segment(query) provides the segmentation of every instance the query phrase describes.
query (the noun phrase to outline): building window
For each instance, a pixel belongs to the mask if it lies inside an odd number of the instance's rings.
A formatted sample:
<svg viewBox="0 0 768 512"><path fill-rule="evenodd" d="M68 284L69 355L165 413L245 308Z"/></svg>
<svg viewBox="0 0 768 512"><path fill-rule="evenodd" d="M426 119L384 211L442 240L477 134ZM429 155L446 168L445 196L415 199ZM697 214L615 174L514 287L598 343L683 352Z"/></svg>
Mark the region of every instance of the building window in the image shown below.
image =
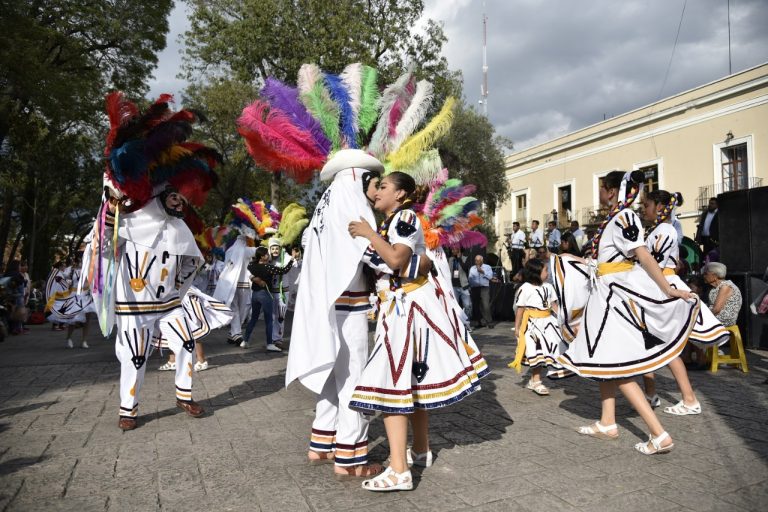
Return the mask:
<svg viewBox="0 0 768 512"><path fill-rule="evenodd" d="M520 194L516 196L516 220L522 224L527 224L527 194Z"/></svg>
<svg viewBox="0 0 768 512"><path fill-rule="evenodd" d="M561 225L571 219L572 213L572 200L571 185L566 185L564 186L558 187L557 193L558 197L558 207L557 211L558 215L558 220Z"/></svg>
<svg viewBox="0 0 768 512"><path fill-rule="evenodd" d="M721 147L721 172L723 187L723 191L728 191L744 189L748 188L748 159L747 144L744 143Z"/></svg>
<svg viewBox="0 0 768 512"><path fill-rule="evenodd" d="M659 189L659 173L657 164L647 166L638 168L639 171L643 172L644 176L644 190L647 192L651 192Z"/></svg>

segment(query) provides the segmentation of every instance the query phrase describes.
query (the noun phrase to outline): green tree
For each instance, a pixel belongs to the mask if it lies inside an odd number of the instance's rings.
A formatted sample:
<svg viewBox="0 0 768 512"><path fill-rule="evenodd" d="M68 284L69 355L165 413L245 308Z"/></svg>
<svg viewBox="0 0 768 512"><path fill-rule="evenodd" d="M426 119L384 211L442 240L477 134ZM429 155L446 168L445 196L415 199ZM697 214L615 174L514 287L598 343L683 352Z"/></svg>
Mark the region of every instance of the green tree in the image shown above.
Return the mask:
<svg viewBox="0 0 768 512"><path fill-rule="evenodd" d="M504 174L504 150L512 147L511 141L495 134L495 129L488 119L463 103L457 106L452 127L448 134L439 142L438 147L443 163L449 170L452 176L458 177L466 183L476 184L477 190L475 194L483 203L487 214L493 214L497 205L503 202L508 194L508 186Z"/></svg>
<svg viewBox="0 0 768 512"><path fill-rule="evenodd" d="M0 247L4 250L10 240L24 242L24 255L48 257L48 244L63 242L59 231L75 227L69 221L78 217L79 203L71 201L81 192L71 187L88 185L97 198L99 186L91 187L92 183L99 182L102 166L98 161L104 133L103 98L108 90L118 88L137 96L146 91L146 80L156 63L156 53L164 47L172 0L149 2L137 0L46 0L0 0L0 181L4 188L0 218ZM88 201L97 204L99 200L89 196ZM33 273L39 267L34 262Z"/></svg>

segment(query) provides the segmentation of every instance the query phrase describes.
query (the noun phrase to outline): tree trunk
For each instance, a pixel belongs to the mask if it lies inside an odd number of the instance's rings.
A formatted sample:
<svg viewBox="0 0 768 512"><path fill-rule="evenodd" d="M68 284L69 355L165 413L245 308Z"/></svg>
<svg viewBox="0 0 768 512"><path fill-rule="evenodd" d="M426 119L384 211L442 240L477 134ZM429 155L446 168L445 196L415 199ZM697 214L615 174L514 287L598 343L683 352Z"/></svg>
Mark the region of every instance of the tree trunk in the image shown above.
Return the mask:
<svg viewBox="0 0 768 512"><path fill-rule="evenodd" d="M15 257L22 238L22 231L23 230L19 229L13 245L9 254L8 262L12 261Z"/></svg>
<svg viewBox="0 0 768 512"><path fill-rule="evenodd" d="M9 237L15 196L10 187L9 186L4 195L3 202L3 207L2 218L0 221L0 251L4 251L0 255L0 268L4 268L4 256Z"/></svg>
<svg viewBox="0 0 768 512"><path fill-rule="evenodd" d="M279 198L280 185L281 181L281 173L279 172L272 173L271 186L271 202L273 206L277 207Z"/></svg>

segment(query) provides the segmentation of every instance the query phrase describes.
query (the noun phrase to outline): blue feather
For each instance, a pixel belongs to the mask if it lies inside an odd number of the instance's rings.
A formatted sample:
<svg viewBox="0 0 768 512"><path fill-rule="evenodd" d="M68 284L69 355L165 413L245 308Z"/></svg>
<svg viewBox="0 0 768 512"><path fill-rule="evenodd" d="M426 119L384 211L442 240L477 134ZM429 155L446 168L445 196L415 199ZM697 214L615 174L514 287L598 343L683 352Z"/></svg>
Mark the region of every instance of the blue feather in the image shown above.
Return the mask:
<svg viewBox="0 0 768 512"><path fill-rule="evenodd" d="M339 76L326 73L324 78L332 99L340 106L340 126L342 139L345 147L354 149L358 148L357 141L357 133L356 118L353 110L350 104L351 100L349 92L344 85Z"/></svg>
<svg viewBox="0 0 768 512"><path fill-rule="evenodd" d="M110 165L117 183L121 184L128 180L139 178L146 170L148 164L144 152L144 140L131 140L112 150L109 156Z"/></svg>

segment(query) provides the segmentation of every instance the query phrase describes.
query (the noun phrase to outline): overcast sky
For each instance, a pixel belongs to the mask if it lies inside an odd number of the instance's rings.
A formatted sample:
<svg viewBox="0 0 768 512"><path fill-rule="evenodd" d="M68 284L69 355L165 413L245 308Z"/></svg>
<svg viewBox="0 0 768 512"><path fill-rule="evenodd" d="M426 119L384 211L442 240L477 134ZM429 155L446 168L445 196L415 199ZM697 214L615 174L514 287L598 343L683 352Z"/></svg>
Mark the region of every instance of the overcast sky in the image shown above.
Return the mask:
<svg viewBox="0 0 768 512"><path fill-rule="evenodd" d="M465 82L465 94L469 103L477 105L482 77L482 20L483 4L488 18L489 117L499 133L513 139L518 150L601 121L606 116L614 116L728 75L728 47L727 0L654 0L426 0L425 16L442 21L447 38L444 53L451 68L462 70ZM733 73L768 62L768 0L731 0L731 60ZM171 14L167 48L161 55L150 92L153 97L162 92L180 93L186 83L174 77L180 70L181 56L177 37L188 27L186 5L179 1ZM677 46L673 48L684 4L685 8Z"/></svg>

